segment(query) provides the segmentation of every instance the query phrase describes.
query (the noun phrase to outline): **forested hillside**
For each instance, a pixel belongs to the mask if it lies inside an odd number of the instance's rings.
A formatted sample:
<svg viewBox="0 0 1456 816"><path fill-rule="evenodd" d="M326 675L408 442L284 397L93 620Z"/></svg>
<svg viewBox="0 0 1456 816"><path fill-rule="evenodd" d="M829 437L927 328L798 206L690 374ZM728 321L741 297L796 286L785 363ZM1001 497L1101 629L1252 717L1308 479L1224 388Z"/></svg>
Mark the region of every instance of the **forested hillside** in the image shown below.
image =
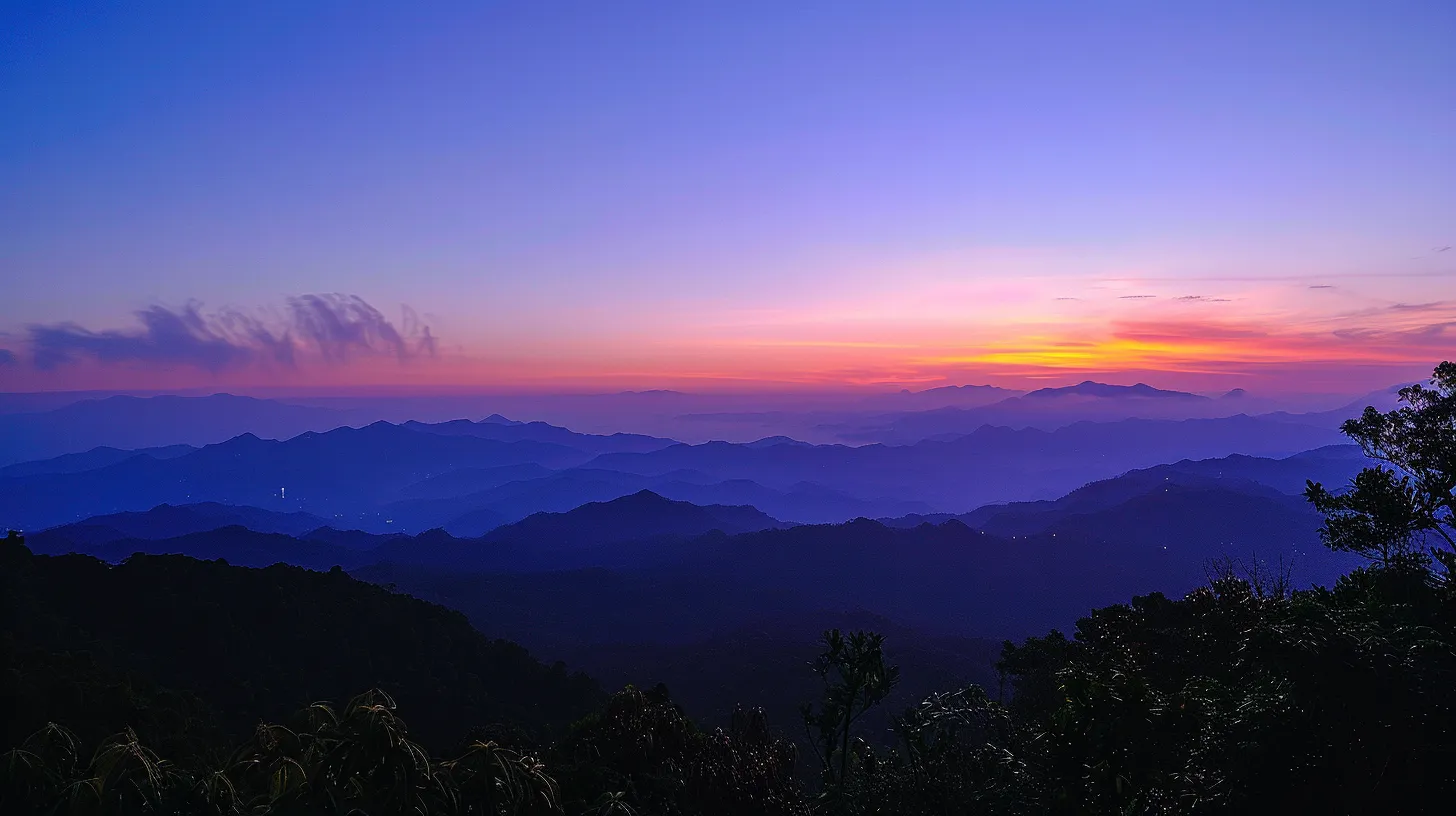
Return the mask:
<svg viewBox="0 0 1456 816"><path fill-rule="evenodd" d="M98 680L131 676L205 701L214 725L233 738L245 737L259 718L281 718L311 700L342 699L368 687L383 689L411 708L414 730L430 744L449 749L465 739L471 727L506 724L541 736L590 712L602 695L591 679L536 661L519 645L482 636L460 613L355 580L341 571L313 572L285 565L249 569L179 556L135 556L114 567L87 556L35 556L14 538L4 543L3 576L8 603L6 637L21 670L12 674L14 711L6 726L9 743L50 721L76 720L75 703L87 704L94 691L59 674L66 665L94 666ZM79 719L93 739L126 726L132 711L106 706ZM92 713L103 719L93 727L85 722Z"/></svg>
<svg viewBox="0 0 1456 816"><path fill-rule="evenodd" d="M914 642L914 633L828 630L794 677L772 668L804 700L797 717L732 704L706 724L675 702L669 686L631 687L605 697L591 679L538 663L517 645L484 638L459 613L357 581L339 570L251 569L175 556L134 556L115 566L85 556L37 557L14 535L4 543L8 725L0 800L4 812L195 813L639 814L1320 813L1439 813L1456 793L1456 708L1449 700L1456 669L1456 363L1438 367L1432 388L1410 387L1396 412L1367 411L1343 429L1378 465L1363 469L1346 489L1309 481L1304 497L1321 516L1320 544L1363 561L1328 587L1295 590L1287 572L1269 562L1211 559L1207 583L1178 599L1155 592L1092 611L1070 630L1002 644L995 681L946 687L904 707L910 672L936 672L924 651L946 654L967 644L922 641L898 661L895 637ZM613 680L690 663L719 680L693 688L695 706L712 687L734 696L771 691L761 675L731 659L775 638L739 632L711 640L712 652L684 651L652 670L653 654L616 651ZM790 530L720 539L748 552L781 552Z"/></svg>

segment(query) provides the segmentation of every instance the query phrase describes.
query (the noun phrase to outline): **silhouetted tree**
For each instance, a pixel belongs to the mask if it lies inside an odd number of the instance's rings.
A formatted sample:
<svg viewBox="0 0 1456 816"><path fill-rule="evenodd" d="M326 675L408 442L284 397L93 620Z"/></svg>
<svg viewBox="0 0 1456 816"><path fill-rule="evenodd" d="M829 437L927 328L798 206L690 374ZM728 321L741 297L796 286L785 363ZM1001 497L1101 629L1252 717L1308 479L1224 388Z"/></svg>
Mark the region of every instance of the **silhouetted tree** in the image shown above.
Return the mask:
<svg viewBox="0 0 1456 816"><path fill-rule="evenodd" d="M1354 480L1350 489L1337 494L1312 481L1307 483L1306 496L1326 517L1321 533L1324 542L1333 549L1360 553L1387 570L1421 571L1432 557L1444 568L1443 581L1456 569L1456 458L1456 363L1443 362L1434 372L1430 388L1418 383L1398 392L1403 406L1385 413L1368 406L1360 417L1343 423L1342 431L1361 446L1363 452L1383 465L1364 469Z"/></svg>
<svg viewBox="0 0 1456 816"><path fill-rule="evenodd" d="M899 668L886 664L883 652L884 635L859 630L845 635L836 628L823 634L823 651L810 666L824 684L823 697L817 708L811 703L801 708L805 730L821 764L824 795L828 800L843 799L849 795L849 778L858 756L861 761L869 754L863 741L854 742L854 726L867 712L882 703L899 681Z"/></svg>

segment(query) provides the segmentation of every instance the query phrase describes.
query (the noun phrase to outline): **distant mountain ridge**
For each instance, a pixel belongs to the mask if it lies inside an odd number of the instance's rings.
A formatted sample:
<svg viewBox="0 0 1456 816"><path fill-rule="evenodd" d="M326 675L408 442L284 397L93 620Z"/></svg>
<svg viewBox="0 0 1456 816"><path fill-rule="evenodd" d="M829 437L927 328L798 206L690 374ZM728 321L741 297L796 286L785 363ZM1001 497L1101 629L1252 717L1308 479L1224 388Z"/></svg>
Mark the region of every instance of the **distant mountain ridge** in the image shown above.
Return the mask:
<svg viewBox="0 0 1456 816"><path fill-rule="evenodd" d="M206 503L177 506L163 504L144 512L127 512L96 517L31 534L28 541L34 551L45 554L82 553L116 562L134 553L178 554L201 558L222 558L246 566L267 566L278 561L321 570L337 565L350 568L380 561L400 560L411 563L450 564L476 569L517 570L526 565L561 567L585 549L601 552L613 545L666 539L685 540L716 531L733 534L791 526L748 506L700 505L668 499L646 490L608 501L587 503L562 513L536 513L518 522L497 528L485 537L458 537L437 529L414 536L372 534L328 527L323 519L304 513L279 513L251 507Z"/></svg>
<svg viewBox="0 0 1456 816"><path fill-rule="evenodd" d="M696 536L715 530L733 534L769 529L780 529L790 526L750 506L698 505L683 501L673 501L648 490L642 491L610 501L586 503L566 513L536 513L521 521L494 530L485 536L486 541L541 542L563 547L598 546L660 536Z"/></svg>
<svg viewBox="0 0 1456 816"><path fill-rule="evenodd" d="M160 460L173 458L197 451L195 446L178 444L168 446L127 450L104 446L93 448L88 451L62 455L48 459L17 463L0 468L0 478L59 473L77 473L96 469L118 463L136 456L143 456Z"/></svg>
<svg viewBox="0 0 1456 816"><path fill-rule="evenodd" d="M204 397L157 396L147 397L117 396L77 402L48 411L0 415L0 465L87 451L103 446L124 449L151 448L181 444L200 446L220 442L246 432L269 438L292 437L307 431L325 431L347 424L347 416L334 411L222 393Z"/></svg>
<svg viewBox="0 0 1456 816"><path fill-rule="evenodd" d="M201 502L183 505L162 504L146 511L131 511L92 517L83 521L45 530L32 535L32 543L48 536L75 538L84 535L92 541L114 540L128 538L161 539L207 531L229 526L240 526L258 532L298 536L329 525L322 517L302 512L281 513L248 506L228 505L215 502Z"/></svg>
<svg viewBox="0 0 1456 816"><path fill-rule="evenodd" d="M893 515L930 510L923 502L885 498L870 500L810 482L798 482L782 488L769 488L749 479L724 479L685 468L652 475L625 473L609 469L580 466L547 473L538 477L496 482L482 490L424 499L408 499L388 505L383 513L408 528L442 527L458 537L475 537L536 512L563 512L592 501L606 501L647 489L667 498L699 504L751 505L778 519L801 523L820 523L840 521L859 516ZM455 478L447 473L439 479Z"/></svg>
<svg viewBox="0 0 1456 816"><path fill-rule="evenodd" d="M607 435L577 433L568 429L543 422L523 422L507 420L499 415L493 415L478 423L463 419L439 423L423 423L412 421L400 423L400 427L443 435L466 435L506 442L531 441L563 445L592 453L623 452L643 452L660 449L679 443L674 440L637 434L618 433Z"/></svg>
<svg viewBox="0 0 1456 816"><path fill-rule="evenodd" d="M1051 431L1084 421L1111 422L1134 419L1172 421L1231 419L1241 415L1260 420L1336 431L1342 421L1357 416L1366 404L1376 404L1384 410L1394 407L1394 389L1383 389L1341 407L1309 413L1293 413L1280 409L1276 400L1251 395L1238 387L1216 398L1186 392L1160 389L1141 383L1130 386L1112 385L1089 380L1070 386L1048 388L974 407L945 406L936 409L863 416L853 421L843 421L828 427L847 443L911 444L926 439L947 439L967 434L987 425L1020 428L1028 427Z"/></svg>
<svg viewBox="0 0 1456 816"><path fill-rule="evenodd" d="M608 501L589 502L563 513L537 513L515 523L499 527L478 538L458 538L439 531L388 542L372 552L375 560L438 565L480 571L550 570L655 559L674 548L668 541L684 541L715 531L729 535L790 526L749 506L701 505L667 499L645 490ZM631 548L613 548L631 543Z"/></svg>
<svg viewBox="0 0 1456 816"><path fill-rule="evenodd" d="M583 569L637 576L619 586L669 593L707 580L710 594L731 590L742 609L805 606L809 609L864 608L917 626L970 627L964 631L999 637L1011 629L1059 625L1090 606L1153 586L1176 592L1200 584L1208 560L1225 555L1292 562L1299 582L1327 582L1350 566L1349 558L1326 551L1318 542L1319 518L1301 498L1246 477L1285 480L1292 469L1320 479L1353 472L1363 462L1339 448L1277 460L1238 457L1158 466L1078 488L1056 500L984 507L958 517L921 517L790 527L751 507L701 507L642 492L557 513L541 513L478 538L458 538L438 529L412 536L377 536L325 528L294 537L233 526L169 537L168 516L179 508L157 508L151 539L119 538L105 525L83 522L36 535L36 547L53 554L75 550L118 561L135 552L218 558L256 567L279 561L322 569L337 565L373 576L424 576L432 570L453 574L550 575ZM1038 599L1023 610L1024 598Z"/></svg>
<svg viewBox="0 0 1456 816"><path fill-rule="evenodd" d="M754 448L726 443L680 445L642 454L605 454L592 461L592 467L650 476L681 470L699 471L720 479L747 479L777 490L806 481L859 496L913 498L944 511L1016 497L1024 499L1058 495L1094 480L1169 461L1241 453L1264 456L1289 454L1343 441L1337 431L1237 416L1225 418L1175 421L1131 419L1105 423L1081 422L1052 431L983 425L970 434L900 446L881 445Z"/></svg>
<svg viewBox="0 0 1456 816"><path fill-rule="evenodd" d="M937 524L954 519L975 528L1003 534L1025 534L1049 529L1053 520L1073 514L1105 510L1137 497L1173 489L1184 490L1211 490L1260 497L1298 500L1289 506L1307 510L1301 497L1307 480L1320 481L1338 491L1364 467L1374 464L1354 445L1334 445L1300 453L1280 459L1240 455L1198 460L1187 460L1129 471L1116 477L1091 482L1067 493L1059 499L991 504L960 514L913 514L905 517L880 519L888 525L905 527L928 523Z"/></svg>
<svg viewBox="0 0 1456 816"><path fill-rule="evenodd" d="M263 568L278 564L287 564L308 569L325 571L335 567L352 569L374 563L378 560L373 550L357 550L308 537L257 531L235 524L207 530L156 538L114 537L102 528L89 528L84 523L38 534L26 540L35 553L45 555L84 554L111 563L120 563L136 554L159 556L177 555L204 560L223 560L235 566Z"/></svg>
<svg viewBox="0 0 1456 816"><path fill-rule="evenodd" d="M1338 431L1243 416L1204 420L1125 420L1107 423L1081 422L1052 431L983 426L970 434L905 446L708 443L690 446L656 439L597 437L536 424L447 423L451 432L438 434L436 425L377 423L302 434L279 442L247 434L165 460L141 455L92 470L0 478L0 525L35 530L110 512L209 502L313 513L335 526L378 532L413 532L443 525L460 535L475 535L538 511L563 511L590 501L608 500L647 489L669 497L704 504L752 503L784 520L826 522L861 515L962 512L990 502L1051 498L1091 481L1163 462L1229 454L1282 455L1341 441ZM595 454L593 448L620 444L630 449ZM453 472L458 488L446 489L444 480Z"/></svg>
<svg viewBox="0 0 1456 816"><path fill-rule="evenodd" d="M362 426L374 422L357 410L344 410L220 393L207 396L114 396L76 401L51 410L0 415L0 466L86 452L100 447L129 450L186 445L197 447L219 443L246 433L268 439L289 439L306 432L324 432L347 426ZM427 425L436 434L467 433L503 441L525 440L563 442L571 438L578 447L593 453L620 450L645 450L673 442L637 434L582 435L542 422L515 422L495 414L476 424L464 419L438 423L400 422L404 425Z"/></svg>
<svg viewBox="0 0 1456 816"><path fill-rule="evenodd" d="M283 441L263 440L250 432L166 461L137 456L99 469L69 474L48 474L0 479L0 525L35 529L107 512L148 509L159 504L189 504L206 501L292 511L301 509L332 520L342 518L347 526L388 526L378 515L383 504L409 485L435 474L463 467L491 467L532 463L558 469L590 461L593 453L553 443L528 440L504 441L471 435L445 435L379 422L360 428L342 427L326 432L307 432Z"/></svg>
<svg viewBox="0 0 1456 816"><path fill-rule="evenodd" d="M1048 400L1067 397L1090 397L1102 399L1154 399L1192 401L1209 401L1208 397L1185 392L1159 389L1143 383L1138 383L1131 386L1111 385L1088 380L1072 386L1042 388L1029 392L1018 399L1025 400Z"/></svg>

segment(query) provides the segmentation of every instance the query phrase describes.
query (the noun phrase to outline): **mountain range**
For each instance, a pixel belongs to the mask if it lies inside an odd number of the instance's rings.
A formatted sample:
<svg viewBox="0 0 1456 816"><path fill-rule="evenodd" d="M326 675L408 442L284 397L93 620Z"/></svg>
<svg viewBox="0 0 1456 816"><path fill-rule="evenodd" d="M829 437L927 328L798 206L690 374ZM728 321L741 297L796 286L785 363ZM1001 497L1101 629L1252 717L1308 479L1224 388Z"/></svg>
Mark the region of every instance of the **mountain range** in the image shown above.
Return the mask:
<svg viewBox="0 0 1456 816"><path fill-rule="evenodd" d="M1308 477L1339 486L1367 463L1357 447L1333 445L1278 459L1240 455L1156 465L1083 485L1053 500L987 505L957 516L922 514L835 524L789 525L755 507L679 502L646 490L499 524L483 535L460 537L440 528L410 535L334 529L323 516L209 502L98 516L31 535L36 553L84 552L110 562L148 566L176 556L224 560L230 569L285 563L352 577L463 612L476 629L520 644L548 661L564 661L612 686L662 684L709 723L725 721L740 700L759 701L774 722L793 722L799 703L814 696L817 678L803 669L818 651L819 627L870 628L891 636L890 656L910 677L864 727L887 730L888 716L937 689L994 685L999 640L1066 627L1090 609L1157 589L1175 596L1205 584L1217 558L1286 571L1296 585L1329 584L1358 560L1326 550L1318 540L1319 518L1297 494ZM552 480L606 483L622 472L587 466L559 469L528 463L467 465L413 482L415 495L429 495L525 476L493 487L564 496ZM523 445L556 457L565 446L536 437L488 438L458 424L444 435L418 427L379 425L341 434L341 440L304 439L304 452L337 444L385 449L420 436L498 451ZM767 439L763 444L658 447L591 457L647 460L722 452L730 465L867 451ZM1055 434L996 431L977 441L981 456L1005 458ZM215 447L242 456L261 449L284 463L304 454L246 441ZM164 465L168 462L134 456L108 468ZM677 484L705 477L701 471L668 470ZM494 422L520 433L561 435ZM873 445L867 453L884 456L896 449ZM448 733L448 723L431 721L432 733ZM558 662L552 684L565 676Z"/></svg>
<svg viewBox="0 0 1456 816"><path fill-rule="evenodd" d="M984 506L959 516L921 514L877 521L791 527L753 507L701 506L641 492L556 513L540 513L468 539L437 530L413 536L341 532L327 527L304 531L322 518L202 504L92 519L33 535L38 552L83 551L116 560L133 552L180 553L260 565L272 559L319 567L342 565L368 575L381 571L436 600L463 607L492 598L491 625L517 621L510 634L534 646L586 645L584 623L569 614L570 632L542 630L553 614L535 605L571 587L619 611L599 620L619 637L684 627L678 639L703 636L748 622L754 609L811 610L863 608L907 623L996 636L1068 620L1088 607L1156 586L1175 591L1201 584L1209 560L1224 556L1287 563L1300 583L1329 583L1352 562L1319 546L1317 517L1297 494L1305 477L1340 486L1366 463L1357 448L1342 445L1279 459L1237 456L1156 466L1083 486L1055 500ZM629 618L635 609L647 614L665 602L681 612L672 623ZM474 575L495 588L451 593L439 589ZM210 541L202 526L224 527ZM606 572L586 580L580 570ZM514 597L518 607L498 608Z"/></svg>
<svg viewBox="0 0 1456 816"><path fill-rule="evenodd" d="M485 423L478 433L465 433L456 425L439 434L421 425L407 426L379 422L360 428L342 427L323 433L307 432L283 441L265 440L250 433L168 459L138 455L91 470L0 478L0 523L34 529L102 513L146 509L161 503L179 504L206 501L257 506L275 510L306 510L342 526L388 529L388 519L379 517L382 508L412 484L460 468L536 465L550 469L581 465L594 457L598 445L615 448L622 440L575 434L579 448L535 439L540 429ZM630 449L641 449L640 439L625 443Z"/></svg>
<svg viewBox="0 0 1456 816"><path fill-rule="evenodd" d="M289 438L308 431L325 431L348 424L348 417L330 410L249 397L219 394L203 397L188 397L167 395L147 397L120 396L80 401L46 411L0 415L0 465L84 452L99 447L131 449L186 445L199 446L219 442L248 432L266 438Z"/></svg>
<svg viewBox="0 0 1456 816"><path fill-rule="evenodd" d="M932 409L832 419L820 430L836 435L840 440L854 444L873 443L908 444L927 439L946 439L970 433L985 425L1054 430L1084 421L1109 422L1131 419L1171 420L1232 418L1240 415L1333 431L1345 420L1358 415L1369 404L1386 411L1395 406L1395 387L1383 389L1334 408L1309 412L1293 412L1283 409L1277 401L1254 397L1237 388L1217 398L1154 388L1142 383L1123 387L1088 381L1073 386L1046 388L975 407L950 406Z"/></svg>
<svg viewBox="0 0 1456 816"><path fill-rule="evenodd" d="M129 511L92 517L80 522L60 526L32 535L32 543L47 535L56 535L75 541L103 542L130 538L159 539L208 531L230 526L241 526L257 532L301 535L326 526L328 522L317 516L301 512L282 513L243 505L233 505L214 502L201 502L183 505L162 504L146 511Z"/></svg>
<svg viewBox="0 0 1456 816"><path fill-rule="evenodd" d="M351 567L383 561L454 566L477 570L521 571L527 569L570 568L578 560L591 565L645 558L643 547L660 547L715 531L735 534L790 526L747 506L697 505L667 499L647 491L604 502L587 503L565 513L537 513L478 538L458 538L438 529L413 536L337 530L307 513L285 513L211 502L177 506L163 504L146 511L100 516L34 533L27 538L31 550L43 554L83 553L115 562L135 553L186 555L199 558L222 558L241 565L259 567L281 562L312 568Z"/></svg>
<svg viewBox="0 0 1456 816"><path fill-rule="evenodd" d="M1231 454L1285 455L1341 440L1334 430L1237 415L1203 420L1126 420L1103 423L1083 422L1050 431L985 426L964 436L900 446L815 445L772 439L743 444L718 442L690 445L642 436L579 434L553 425L504 421L388 424L310 432L280 441L245 435L194 450L173 448L126 457L105 451L14 467L0 479L0 525L35 530L103 514L209 501L315 514L334 527L410 533L440 526L455 535L475 536L540 511L556 512L649 489L668 497L703 504L751 504L783 521L820 523L913 513L964 512L986 503L1053 498L1090 481L1163 462Z"/></svg>
<svg viewBox="0 0 1456 816"><path fill-rule="evenodd" d="M1115 476L1129 470L1187 458L1206 458L1238 453L1259 456L1283 456L1343 441L1338 431L1288 424L1239 415L1225 418L1175 421L1131 420L1104 423L1082 422L1052 431L983 426L971 433L945 440L925 440L912 445L810 446L778 445L762 448L724 443L673 446L648 453L605 454L593 460L591 467L657 477L676 471L694 471L722 480L743 479L777 490L808 483L862 497L918 500L938 510L955 512L992 502L1056 497L1089 481Z"/></svg>
<svg viewBox="0 0 1456 816"><path fill-rule="evenodd" d="M563 513L537 512L520 521L497 528L478 538L457 538L440 531L391 540L369 553L371 560L443 567L480 572L515 572L571 569L578 567L649 563L679 558L686 540L714 532L729 535L790 526L748 506L700 505L674 501L645 490L608 501L587 503Z"/></svg>
<svg viewBox="0 0 1456 816"><path fill-rule="evenodd" d="M721 440L745 443L765 437L784 436L821 443L910 443L943 435L968 433L985 424L1052 429L1083 420L1108 421L1131 418L1177 419L1276 414L1288 421L1332 427L1370 403L1387 409L1395 389L1385 389L1344 405L1334 398L1271 399L1233 390L1217 399L1139 384L1124 386L1092 382L1027 392L984 385L942 386L915 391L806 394L689 394L668 391L542 396L495 394L262 398L222 394L206 396L66 394L0 394L0 466L108 447L124 450L218 443L245 433L275 440L345 426L361 427L377 421L442 425L485 416L473 425L560 425L616 440L624 449L645 438L671 437L694 442ZM538 417L541 423L521 423L503 418L501 414ZM535 435L536 441L561 441Z"/></svg>
<svg viewBox="0 0 1456 816"><path fill-rule="evenodd" d="M0 478L50 474L77 473L106 467L136 457L143 457L159 460L175 458L197 451L195 446L179 444L159 447L126 450L105 446L98 447L79 453L65 454L48 459L21 462L0 468Z"/></svg>

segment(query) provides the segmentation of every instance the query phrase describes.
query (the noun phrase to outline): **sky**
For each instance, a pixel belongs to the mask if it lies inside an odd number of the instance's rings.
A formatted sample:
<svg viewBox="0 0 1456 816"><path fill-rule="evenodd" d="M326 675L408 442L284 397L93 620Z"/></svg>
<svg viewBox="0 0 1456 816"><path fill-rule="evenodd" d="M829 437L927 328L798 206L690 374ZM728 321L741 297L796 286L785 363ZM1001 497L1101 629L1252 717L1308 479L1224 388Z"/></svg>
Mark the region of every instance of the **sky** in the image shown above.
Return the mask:
<svg viewBox="0 0 1456 816"><path fill-rule="evenodd" d="M0 10L0 391L212 387L472 387L526 390L896 388L978 383L1023 387L1096 379L1199 390L1360 391L1421 377L1456 345L1456 136L1456 6L1448 2L805 2L56 4L19 0Z"/></svg>

